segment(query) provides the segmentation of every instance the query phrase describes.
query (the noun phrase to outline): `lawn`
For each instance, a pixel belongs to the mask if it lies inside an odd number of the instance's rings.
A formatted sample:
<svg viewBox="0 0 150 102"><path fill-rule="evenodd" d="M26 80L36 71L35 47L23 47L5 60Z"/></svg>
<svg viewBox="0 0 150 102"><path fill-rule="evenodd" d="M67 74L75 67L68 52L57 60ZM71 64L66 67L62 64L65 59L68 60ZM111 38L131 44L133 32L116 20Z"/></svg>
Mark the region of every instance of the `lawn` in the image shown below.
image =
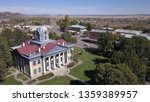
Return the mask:
<svg viewBox="0 0 150 102"><path fill-rule="evenodd" d="M42 85L70 85L70 81L74 79L72 79L66 76L62 76L64 77L56 77L53 79L46 81L45 81L39 84Z"/></svg>
<svg viewBox="0 0 150 102"><path fill-rule="evenodd" d="M14 79L14 76L12 76L7 78L2 82L0 82L0 85L21 85L21 82L18 81Z"/></svg>
<svg viewBox="0 0 150 102"><path fill-rule="evenodd" d="M101 60L106 59L104 57L96 55L97 54L93 54L89 52L85 51L84 50L82 54L78 56L79 59L83 61L83 63L75 68L71 70L71 74L83 80L89 80L90 78L85 75L85 71L87 71L95 69L96 65L96 61L99 60L103 59Z"/></svg>
<svg viewBox="0 0 150 102"><path fill-rule="evenodd" d="M17 78L22 80L25 81L29 79L22 73L18 73L17 76Z"/></svg>

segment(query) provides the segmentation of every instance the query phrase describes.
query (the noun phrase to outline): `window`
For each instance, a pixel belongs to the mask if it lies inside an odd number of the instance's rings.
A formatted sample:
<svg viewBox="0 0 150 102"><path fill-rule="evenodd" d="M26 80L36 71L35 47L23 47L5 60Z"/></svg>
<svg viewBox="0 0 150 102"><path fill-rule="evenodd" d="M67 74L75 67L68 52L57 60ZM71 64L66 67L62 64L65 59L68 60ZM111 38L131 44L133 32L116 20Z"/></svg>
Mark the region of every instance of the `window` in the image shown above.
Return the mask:
<svg viewBox="0 0 150 102"><path fill-rule="evenodd" d="M49 62L46 62L46 67L48 67L49 66Z"/></svg>
<svg viewBox="0 0 150 102"><path fill-rule="evenodd" d="M38 64L40 64L40 58L38 61Z"/></svg>
<svg viewBox="0 0 150 102"><path fill-rule="evenodd" d="M33 61L33 65L36 65L36 61Z"/></svg>
<svg viewBox="0 0 150 102"><path fill-rule="evenodd" d="M41 67L39 67L38 70L39 74L41 71Z"/></svg>
<svg viewBox="0 0 150 102"><path fill-rule="evenodd" d="M34 69L34 74L37 74L37 69Z"/></svg>

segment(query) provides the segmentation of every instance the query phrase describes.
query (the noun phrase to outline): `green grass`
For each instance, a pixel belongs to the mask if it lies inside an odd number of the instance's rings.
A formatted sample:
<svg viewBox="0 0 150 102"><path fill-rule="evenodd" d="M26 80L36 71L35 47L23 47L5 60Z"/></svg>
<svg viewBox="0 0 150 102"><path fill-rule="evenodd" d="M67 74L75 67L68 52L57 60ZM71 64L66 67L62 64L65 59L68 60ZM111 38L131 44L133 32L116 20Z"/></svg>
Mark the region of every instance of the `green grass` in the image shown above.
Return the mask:
<svg viewBox="0 0 150 102"><path fill-rule="evenodd" d="M75 68L71 70L71 73L72 75L77 77L83 80L89 80L90 78L86 76L85 76L84 72L86 71L95 69L96 65L94 61L96 59L104 59L104 57L93 54L86 51L83 51L81 55L78 56L79 59L83 61L83 63Z"/></svg>
<svg viewBox="0 0 150 102"><path fill-rule="evenodd" d="M49 74L44 75L37 78L39 80L43 80L54 76L54 74L53 73L49 73Z"/></svg>
<svg viewBox="0 0 150 102"><path fill-rule="evenodd" d="M7 76L12 74L12 72L7 71L5 75Z"/></svg>
<svg viewBox="0 0 150 102"><path fill-rule="evenodd" d="M18 73L17 76L17 78L22 80L25 81L29 79L22 73Z"/></svg>
<svg viewBox="0 0 150 102"><path fill-rule="evenodd" d="M31 80L26 83L31 84L32 84L36 82L36 79L32 79L34 80Z"/></svg>
<svg viewBox="0 0 150 102"><path fill-rule="evenodd" d="M42 85L70 85L70 81L74 79L72 79L66 76L62 76L64 77L56 77L53 79L46 81L45 81L39 84Z"/></svg>
<svg viewBox="0 0 150 102"><path fill-rule="evenodd" d="M16 70L13 66L9 68L9 71L13 72L17 71Z"/></svg>
<svg viewBox="0 0 150 102"><path fill-rule="evenodd" d="M13 76L6 78L4 81L0 82L0 85L21 85L21 82L18 81L14 79L14 76Z"/></svg>

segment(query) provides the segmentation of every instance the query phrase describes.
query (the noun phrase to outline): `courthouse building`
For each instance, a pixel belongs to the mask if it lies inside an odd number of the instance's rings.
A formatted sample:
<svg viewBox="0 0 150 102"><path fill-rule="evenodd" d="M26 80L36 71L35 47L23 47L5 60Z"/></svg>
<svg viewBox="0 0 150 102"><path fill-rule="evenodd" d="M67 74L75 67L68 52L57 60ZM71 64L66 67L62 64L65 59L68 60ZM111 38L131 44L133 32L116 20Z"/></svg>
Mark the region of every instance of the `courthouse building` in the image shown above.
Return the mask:
<svg viewBox="0 0 150 102"><path fill-rule="evenodd" d="M56 40L49 39L48 30L46 27L42 26L37 29L36 37L30 41L22 43L22 45L11 47L11 51L15 65L16 69L17 69L22 72L28 76L33 79L43 75L51 72L52 71L56 70L59 68L61 68L67 65L71 62L72 62L72 52L74 49L74 45L66 42L64 39Z"/></svg>

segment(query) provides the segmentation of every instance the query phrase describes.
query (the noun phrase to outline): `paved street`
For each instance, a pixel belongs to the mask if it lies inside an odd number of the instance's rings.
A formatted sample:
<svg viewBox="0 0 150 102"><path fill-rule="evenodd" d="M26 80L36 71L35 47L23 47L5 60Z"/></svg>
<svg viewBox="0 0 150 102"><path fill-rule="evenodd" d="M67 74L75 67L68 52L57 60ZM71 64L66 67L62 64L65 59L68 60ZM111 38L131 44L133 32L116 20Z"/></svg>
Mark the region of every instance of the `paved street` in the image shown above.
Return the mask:
<svg viewBox="0 0 150 102"><path fill-rule="evenodd" d="M77 43L75 45L76 47L85 48L89 47L90 48L97 48L97 45L96 45L92 43L86 42L90 39L88 37L84 37L84 35L82 34L80 35L75 35L73 36L77 38ZM51 22L51 26L53 26L53 31L57 32L56 33L56 34L61 35L63 32L60 31L60 27L56 24L56 21L52 19Z"/></svg>
<svg viewBox="0 0 150 102"><path fill-rule="evenodd" d="M98 48L96 47L98 46L93 43L88 42L89 38L87 37L82 36L84 35L75 35L76 38L77 36L77 43L75 45L76 47L85 48Z"/></svg>

